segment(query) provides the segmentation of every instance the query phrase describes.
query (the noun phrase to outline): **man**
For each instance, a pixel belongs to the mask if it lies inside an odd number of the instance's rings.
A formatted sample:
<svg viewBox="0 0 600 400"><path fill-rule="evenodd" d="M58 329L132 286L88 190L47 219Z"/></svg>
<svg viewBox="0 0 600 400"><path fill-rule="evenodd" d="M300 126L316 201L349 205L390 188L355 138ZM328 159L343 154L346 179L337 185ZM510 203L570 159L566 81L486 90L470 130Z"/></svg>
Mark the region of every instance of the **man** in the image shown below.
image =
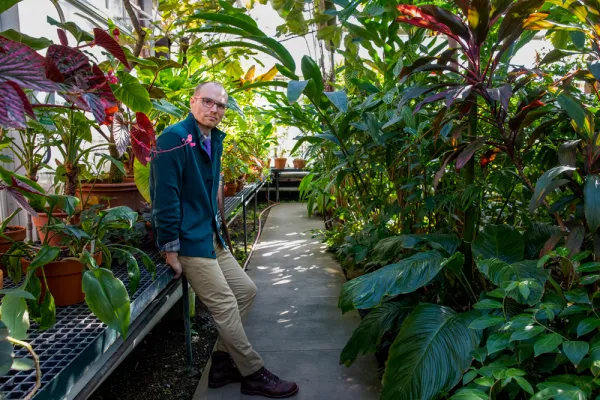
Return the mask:
<svg viewBox="0 0 600 400"><path fill-rule="evenodd" d="M220 182L222 144L225 134L215 127L221 122L225 113L228 96L222 85L214 81L198 85L190 102L191 112L185 120L167 128L157 139L157 155L151 163L150 184L153 227L157 244L177 277L184 273L196 293L212 314L219 334L217 348L212 357L212 364L209 374L209 387L218 388L233 382L241 381L241 393L276 398L290 397L297 393L298 387L295 383L282 380L264 368L263 361L250 344L242 326L242 318L247 314L256 294L256 287L226 247L220 233L216 214L218 206L224 222L223 191ZM225 235L231 249L229 235L224 224Z"/></svg>

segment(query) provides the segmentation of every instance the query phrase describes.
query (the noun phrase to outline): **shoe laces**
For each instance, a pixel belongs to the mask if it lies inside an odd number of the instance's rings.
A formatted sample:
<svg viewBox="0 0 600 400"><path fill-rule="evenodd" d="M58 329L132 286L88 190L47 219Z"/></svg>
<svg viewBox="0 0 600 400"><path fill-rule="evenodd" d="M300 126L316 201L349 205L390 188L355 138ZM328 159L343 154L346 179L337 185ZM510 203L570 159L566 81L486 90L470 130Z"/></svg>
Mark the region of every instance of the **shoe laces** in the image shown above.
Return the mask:
<svg viewBox="0 0 600 400"><path fill-rule="evenodd" d="M279 378L274 374L265 368L262 373L263 377L270 382L274 384L276 384L279 380Z"/></svg>

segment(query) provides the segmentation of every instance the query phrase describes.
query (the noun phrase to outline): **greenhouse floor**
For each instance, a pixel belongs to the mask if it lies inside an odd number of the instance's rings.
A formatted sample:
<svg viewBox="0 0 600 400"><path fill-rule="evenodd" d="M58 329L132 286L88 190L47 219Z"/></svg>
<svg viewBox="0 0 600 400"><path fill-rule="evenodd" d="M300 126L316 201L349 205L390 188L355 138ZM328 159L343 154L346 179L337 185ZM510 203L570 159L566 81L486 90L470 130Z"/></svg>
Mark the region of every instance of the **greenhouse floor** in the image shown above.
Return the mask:
<svg viewBox="0 0 600 400"><path fill-rule="evenodd" d="M258 287L258 296L244 324L248 336L254 347L264 359L266 367L282 378L296 381L301 389L295 399L328 400L332 399L359 400L379 399L380 386L376 361L374 356L361 357L350 369L338 363L341 351L361 319L355 311L342 316L337 306L338 296L345 279L340 267L324 244L312 238L312 230L322 228L322 220L307 217L305 205L300 203L288 203L277 206L271 210L268 220L248 267L248 273ZM207 389L209 363L206 368L193 400L214 400L255 399L240 394L240 384L232 384L220 389Z"/></svg>

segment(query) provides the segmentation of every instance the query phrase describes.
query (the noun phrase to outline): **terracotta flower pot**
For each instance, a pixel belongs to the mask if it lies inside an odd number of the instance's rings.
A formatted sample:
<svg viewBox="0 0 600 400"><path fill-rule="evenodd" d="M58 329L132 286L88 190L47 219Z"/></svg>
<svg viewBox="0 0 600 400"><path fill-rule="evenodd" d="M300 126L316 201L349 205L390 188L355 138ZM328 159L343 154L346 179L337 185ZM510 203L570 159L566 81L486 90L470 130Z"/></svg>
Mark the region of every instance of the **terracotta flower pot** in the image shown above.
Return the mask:
<svg viewBox="0 0 600 400"><path fill-rule="evenodd" d="M235 195L237 187L237 184L235 183L226 183L224 187L224 196L229 197L231 197Z"/></svg>
<svg viewBox="0 0 600 400"><path fill-rule="evenodd" d="M26 236L26 228L22 226L7 226L3 234L8 237L17 242L25 240ZM1 263L1 258L12 246L12 242L4 239L0 238L0 268L5 269L5 266Z"/></svg>
<svg viewBox="0 0 600 400"><path fill-rule="evenodd" d="M294 168L299 169L304 169L306 166L306 160L298 158L296 159L294 159L293 162Z"/></svg>
<svg viewBox="0 0 600 400"><path fill-rule="evenodd" d="M85 300L85 295L82 290L82 278L85 267L79 260L72 258L61 259L47 264L43 267L36 270L36 275L42 279L42 268L43 268L48 284L48 287L54 298L56 306L67 306L84 302ZM102 261L102 252L98 252L93 256L99 266ZM30 261L22 258L22 264L24 271L28 268ZM42 284L40 300L43 300L46 291L45 284Z"/></svg>
<svg viewBox="0 0 600 400"><path fill-rule="evenodd" d="M0 290L3 289L3 283L4 273L1 269L0 271Z"/></svg>
<svg viewBox="0 0 600 400"><path fill-rule="evenodd" d="M139 212L145 202L143 197L138 190L136 185L132 178L126 177L122 183L82 183L81 190L78 190L77 196L80 198L82 203L87 202L88 205L104 204L108 207L126 206L135 211Z"/></svg>
<svg viewBox="0 0 600 400"><path fill-rule="evenodd" d="M59 246L61 242L65 235L58 232L50 232L46 233L42 231L43 227L48 224L48 218L47 214L39 213L37 217L32 215L32 221L34 225L37 229L38 236L41 242L44 243L46 236L50 235L48 242L49 245L54 246ZM68 214L61 212L53 212L52 215L54 217L63 220L63 222L67 222ZM79 217L74 215L71 219L72 223L76 223Z"/></svg>
<svg viewBox="0 0 600 400"><path fill-rule="evenodd" d="M285 169L287 160L287 158L276 158L275 157L274 162L275 169Z"/></svg>

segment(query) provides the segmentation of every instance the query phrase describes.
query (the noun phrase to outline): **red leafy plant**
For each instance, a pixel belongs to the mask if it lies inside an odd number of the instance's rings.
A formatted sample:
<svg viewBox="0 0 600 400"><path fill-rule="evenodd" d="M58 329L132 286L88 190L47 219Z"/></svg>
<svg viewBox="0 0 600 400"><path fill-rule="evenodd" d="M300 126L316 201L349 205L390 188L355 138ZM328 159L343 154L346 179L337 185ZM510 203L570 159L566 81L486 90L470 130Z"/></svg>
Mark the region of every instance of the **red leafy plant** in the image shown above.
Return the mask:
<svg viewBox="0 0 600 400"><path fill-rule="evenodd" d="M169 149L158 149L156 143L156 135L152 124L146 115L138 112L136 115L136 123L132 125L130 131L132 148L135 156L140 162L142 165L146 166L157 154L176 150L186 146L194 147L196 144L193 140L191 133L186 139L182 139L182 145Z"/></svg>
<svg viewBox="0 0 600 400"><path fill-rule="evenodd" d="M396 21L445 34L455 42L437 57L424 57L403 68L399 76L403 79L420 72L444 72L439 76L429 78L430 85L409 88L402 97L405 102L425 94L425 98L416 105L415 112L425 105L442 100L447 104L438 114L437 135L449 123L451 128L454 143L467 130L469 140L450 150L435 178L434 185L443 177L447 163L456 159L456 168L461 169L470 162L472 168L474 154L486 145L508 154L525 182L534 189L523 173L523 164L519 152L524 132L545 115L551 114L553 110L542 99L550 92L542 90L519 99L516 93L534 80L544 76L539 70L519 68L509 71L510 58L516 51L533 38L535 31L552 27L552 23L545 20L550 13L537 11L544 5L544 0L499 1L479 0L466 1L455 0L459 12L455 13L434 5L417 6L401 4L396 7L401 14ZM477 124L486 124L490 129L479 129ZM493 29L498 34L492 39L490 33ZM485 165L494 160L486 157Z"/></svg>
<svg viewBox="0 0 600 400"><path fill-rule="evenodd" d="M107 78L97 65L93 63L81 49L89 46L98 45L105 49L125 66L129 68L124 50L109 34L99 28L95 28L93 41L78 47L70 47L64 30L58 29L61 44L50 45L45 58L26 45L0 36L0 126L6 128L26 128L26 114L35 119L33 109L24 90L26 89L43 92L57 92L75 107L92 113L96 121L101 124L109 124L118 108L117 101L111 89Z"/></svg>

